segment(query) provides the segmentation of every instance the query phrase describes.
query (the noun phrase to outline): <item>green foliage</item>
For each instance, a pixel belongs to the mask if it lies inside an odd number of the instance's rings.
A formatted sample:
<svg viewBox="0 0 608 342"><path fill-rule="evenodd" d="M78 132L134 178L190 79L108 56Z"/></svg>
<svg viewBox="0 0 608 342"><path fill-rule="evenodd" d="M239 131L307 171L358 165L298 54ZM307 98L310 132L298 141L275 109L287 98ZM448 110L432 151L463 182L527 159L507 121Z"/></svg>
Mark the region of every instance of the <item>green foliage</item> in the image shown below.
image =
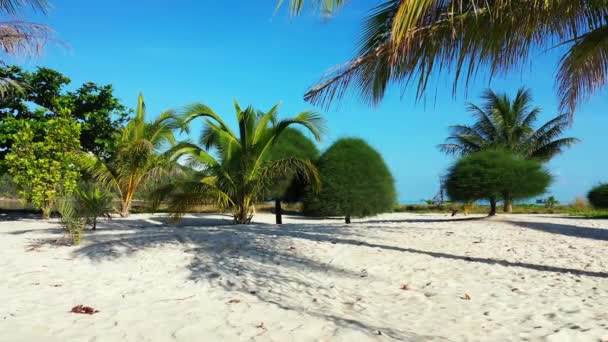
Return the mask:
<svg viewBox="0 0 608 342"><path fill-rule="evenodd" d="M318 162L318 167L322 182L321 189L318 193L310 193L305 197L303 210L308 215L328 216L339 215L349 217L363 217L391 211L396 202L396 192L393 178L381 155L361 139L353 138L345 138L337 141L323 153Z"/></svg>
<svg viewBox="0 0 608 342"><path fill-rule="evenodd" d="M542 200L542 202L546 208L553 208L558 205L559 205L560 202L553 196L550 196Z"/></svg>
<svg viewBox="0 0 608 342"><path fill-rule="evenodd" d="M466 156L457 161L449 170L446 181L446 187L448 195L452 201L469 202L484 199L494 199L508 197L512 199L525 199L544 193L551 182L552 177L538 161L528 159L504 150L486 150L488 151L477 152Z"/></svg>
<svg viewBox="0 0 608 342"><path fill-rule="evenodd" d="M304 127L318 140L323 127L323 122L319 114L309 111L301 112L291 119L277 120L278 104L266 112L260 112L251 107L244 108L244 111L235 100L234 104L238 126L238 134L232 131L220 116L207 106L199 103L188 106L183 119L184 128L196 118L206 118L200 140L202 145L185 142L178 144L174 149L174 159L184 157L195 170L200 170L187 177L180 178L159 192L166 193L169 199L169 209L177 218L191 208L213 201L221 208L232 209L235 222L239 224L249 223L254 215L254 206L257 201L267 198L266 192L278 179L295 174L316 185L318 181L318 175L315 166L308 160L303 160L294 156L277 160L271 158L272 149L277 141L290 126L297 125Z"/></svg>
<svg viewBox="0 0 608 342"><path fill-rule="evenodd" d="M79 214L74 199L68 195L58 200L56 209L60 215L60 221L69 235L73 245L80 245L84 231L86 219Z"/></svg>
<svg viewBox="0 0 608 342"><path fill-rule="evenodd" d="M43 210L44 217L48 217L59 192L68 193L72 192L76 187L80 174L76 159L76 155L79 148L80 125L73 120L62 117L46 120L43 130L45 135L38 141L28 121L21 121L19 131L14 134L14 147L6 157L9 172L15 182L20 188L19 194L25 199L31 201L34 206Z"/></svg>
<svg viewBox="0 0 608 342"><path fill-rule="evenodd" d="M272 147L270 154L270 160L278 160L290 158L297 158L302 160L315 161L319 158L319 151L316 146L315 143L298 130L291 128L284 130ZM270 194L272 198L287 202L296 202L300 200L304 194L304 191L307 184L294 173L276 179L271 189Z"/></svg>
<svg viewBox="0 0 608 342"><path fill-rule="evenodd" d="M608 209L608 183L604 183L596 186L590 190L587 197L591 205L596 208L604 209Z"/></svg>
<svg viewBox="0 0 608 342"><path fill-rule="evenodd" d="M97 219L99 217L104 217L109 219L111 218L111 214L114 210L112 202L112 196L109 192L101 190L96 186L84 186L75 191L76 197L77 211L81 216L85 217L88 223L92 224L92 229L96 231Z"/></svg>
<svg viewBox="0 0 608 342"><path fill-rule="evenodd" d="M83 150L94 154L103 159L109 159L116 149L114 135L128 117L129 112L113 94L113 89L111 85L101 86L91 82L87 82L74 91L65 91L71 82L69 78L54 70L46 68L39 68L33 72L23 71L21 68L14 66L0 68L0 78L12 79L22 85L22 91L12 93L7 96L0 97L0 162L12 148L13 142L11 137L19 130L18 120L28 120L36 140L40 140L44 132L45 121L67 115L81 124L80 146Z"/></svg>
<svg viewBox="0 0 608 342"><path fill-rule="evenodd" d="M9 174L3 174L1 175L0 176L0 197L13 198L18 196L18 190L16 185L13 181Z"/></svg>
<svg viewBox="0 0 608 342"><path fill-rule="evenodd" d="M146 123L146 113L143 95L139 94L136 115L128 123L115 134L117 147L112 160L105 160L101 157L90 153L82 153L78 161L85 171L103 186L117 193L121 201L121 216L128 217L133 198L146 183L155 181L162 177L169 176L176 167L176 163L169 160L168 156L162 152L176 143L173 132L179 126L176 116L172 111L163 112L154 122Z"/></svg>
<svg viewBox="0 0 608 342"><path fill-rule="evenodd" d="M440 149L448 154L465 155L483 150L499 148L531 158L535 158L544 162L549 160L566 148L578 142L578 139L560 137L569 126L569 115L560 115L549 121L536 130L534 126L541 111L539 107L532 107L532 99L529 89L520 88L514 99L510 99L506 94L497 94L490 90L485 91L482 96L484 102L481 107L469 102L468 110L476 120L471 126L459 125L450 127L450 135L445 144L439 145Z"/></svg>

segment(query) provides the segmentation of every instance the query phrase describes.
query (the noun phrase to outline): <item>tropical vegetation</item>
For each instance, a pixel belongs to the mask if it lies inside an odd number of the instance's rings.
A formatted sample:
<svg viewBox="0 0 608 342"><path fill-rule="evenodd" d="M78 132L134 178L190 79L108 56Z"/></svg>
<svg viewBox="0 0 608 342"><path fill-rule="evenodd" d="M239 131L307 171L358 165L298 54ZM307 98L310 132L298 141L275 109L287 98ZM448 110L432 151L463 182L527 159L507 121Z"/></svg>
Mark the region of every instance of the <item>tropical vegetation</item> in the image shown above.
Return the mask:
<svg viewBox="0 0 608 342"><path fill-rule="evenodd" d="M66 117L58 117L45 122L41 128L43 133L41 139L37 139L36 135L28 121L20 121L20 128L12 135L13 145L11 150L6 156L6 163L13 182L18 186L20 196L29 201L37 208L42 210L43 218L49 218L57 198L64 194L68 194L74 191L80 178L80 171L78 162L80 127L78 123Z"/></svg>
<svg viewBox="0 0 608 342"><path fill-rule="evenodd" d="M171 111L162 112L158 118L151 122L146 122L146 113L143 95L139 94L138 103L135 116L115 134L116 144L116 150L112 159L108 160L92 153L81 153L79 160L84 172L86 172L101 185L117 194L121 203L120 216L128 217L134 197L147 182L153 182L165 176L179 171L174 162L170 161L169 155L164 152L176 143L173 131L179 127L179 123L175 114Z"/></svg>
<svg viewBox="0 0 608 342"><path fill-rule="evenodd" d="M333 69L305 94L305 99L318 104L327 104L351 90L370 103L376 103L382 99L389 84L398 84L405 88L415 86L418 99L425 94L434 75L441 73L452 76L454 93L463 82L466 88L482 69L488 71L489 77L526 67L535 60L538 52L554 51L561 54L555 81L560 101L560 108L572 115L579 103L593 93L605 87L608 80L608 21L607 17L608 1L521 1L511 0L489 1L442 1L426 0L412 1L384 0L372 9L363 26L355 57ZM325 15L335 13L347 0L289 0L290 8L293 14L299 14L307 3L314 3Z"/></svg>
<svg viewBox="0 0 608 342"><path fill-rule="evenodd" d="M94 185L86 185L75 190L75 195L76 209L80 215L86 219L87 223L91 223L91 229L96 231L97 225L97 219L100 217L111 219L111 214L113 213L114 209L112 201L113 197L111 193L100 189Z"/></svg>
<svg viewBox="0 0 608 342"><path fill-rule="evenodd" d="M532 106L532 98L529 90L521 88L512 100L507 94L498 94L491 90L486 90L482 95L483 105L479 106L472 103L468 103L468 110L475 119L473 125L456 125L450 127L450 134L445 143L438 146L444 153L462 156L489 149L500 148L523 156L530 159L546 162L562 152L567 148L580 141L574 137L561 137L569 126L569 119L567 114L561 114L536 128L536 123L541 112L540 108ZM504 196L504 212L512 212L512 199Z"/></svg>
<svg viewBox="0 0 608 342"><path fill-rule="evenodd" d="M322 184L321 190L317 193L311 192L305 198L303 205L303 210L305 214L320 216L344 216L347 224L351 223L351 217L363 217L391 211L396 203L396 192L393 178L381 155L363 140L356 138L345 138L337 141L324 152L317 163Z"/></svg>
<svg viewBox="0 0 608 342"><path fill-rule="evenodd" d="M182 118L183 128L187 130L189 125L196 119L200 118L204 119L200 143L182 142L172 149L173 160L185 159L196 172L186 177L180 178L160 191L165 192L170 211L178 218L190 208L211 201L220 207L232 211L235 223L240 224L250 223L255 212L255 203L266 198L276 180L296 174L315 186L319 184L318 173L311 161L293 156L272 160L272 152L283 133L291 126L299 126L310 132L318 142L323 130L323 121L320 115L313 111L304 111L288 119L278 120L278 104L266 112L257 111L251 106L243 109L234 101L238 131L234 131L209 107L201 103L196 103L187 107Z"/></svg>
<svg viewBox="0 0 608 342"><path fill-rule="evenodd" d="M589 192L587 197L591 205L596 208L603 209L608 209L608 183L602 183L592 188Z"/></svg>
<svg viewBox="0 0 608 342"><path fill-rule="evenodd" d="M314 142L297 129L291 128L287 128L281 135L272 149L270 155L270 160L279 160L293 157L314 162L319 158L319 151ZM282 224L282 202L295 203L302 200L307 185L303 178L294 173L275 179L274 183L271 187L269 195L275 201L275 220L276 224Z"/></svg>
<svg viewBox="0 0 608 342"><path fill-rule="evenodd" d="M452 201L467 202L473 202L479 200L488 200L490 204L490 216L496 215L497 201L504 198L517 199L524 199L543 194L551 183L552 177L539 161L527 159L522 156L503 149L493 149L469 154L456 161L449 170L445 182L448 195Z"/></svg>

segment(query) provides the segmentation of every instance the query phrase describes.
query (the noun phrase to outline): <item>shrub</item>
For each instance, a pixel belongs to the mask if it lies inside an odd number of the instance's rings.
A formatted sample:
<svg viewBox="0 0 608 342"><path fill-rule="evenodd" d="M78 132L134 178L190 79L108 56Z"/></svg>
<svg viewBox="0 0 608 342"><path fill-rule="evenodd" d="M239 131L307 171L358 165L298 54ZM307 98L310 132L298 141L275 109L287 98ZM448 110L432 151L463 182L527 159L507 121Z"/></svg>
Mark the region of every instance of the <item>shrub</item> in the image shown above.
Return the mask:
<svg viewBox="0 0 608 342"><path fill-rule="evenodd" d="M471 202L484 199L489 200L491 206L490 215L496 215L496 203L499 198L524 199L544 193L553 178L542 166L538 161L529 160L515 154L502 150L489 150L471 154L460 159L449 170L446 182L447 193L451 200L462 202Z"/></svg>
<svg viewBox="0 0 608 342"><path fill-rule="evenodd" d="M589 203L586 198L581 197L577 197L571 204L571 205L575 210L582 211L589 209Z"/></svg>
<svg viewBox="0 0 608 342"><path fill-rule="evenodd" d="M81 243L85 225L87 220L79 214L74 202L74 199L70 197L64 197L58 201L57 206L57 210L61 216L60 220L70 237L72 244L77 246Z"/></svg>
<svg viewBox="0 0 608 342"><path fill-rule="evenodd" d="M336 141L320 158L317 165L321 179L321 190L317 193L310 192L306 195L303 205L303 209L306 214L318 216L345 216L346 223L350 223L350 217L363 217L391 211L396 202L396 192L393 178L381 155L361 139L353 138L347 138Z"/></svg>
<svg viewBox="0 0 608 342"><path fill-rule="evenodd" d="M100 190L97 186L85 186L76 190L76 204L78 213L87 219L85 220L92 225L92 230L96 230L97 218L100 217L111 218L110 213L114 211L111 194L105 191Z"/></svg>
<svg viewBox="0 0 608 342"><path fill-rule="evenodd" d="M598 185L589 191L587 198L588 198L589 202L593 207L603 209L608 209L608 183L604 183Z"/></svg>

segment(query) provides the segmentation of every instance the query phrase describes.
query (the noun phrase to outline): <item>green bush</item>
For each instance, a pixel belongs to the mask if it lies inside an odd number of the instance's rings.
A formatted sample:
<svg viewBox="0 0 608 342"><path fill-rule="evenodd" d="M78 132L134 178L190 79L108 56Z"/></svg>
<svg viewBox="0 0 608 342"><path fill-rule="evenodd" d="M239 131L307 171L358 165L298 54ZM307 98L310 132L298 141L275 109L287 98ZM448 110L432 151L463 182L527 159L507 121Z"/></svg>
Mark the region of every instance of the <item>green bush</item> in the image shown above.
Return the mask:
<svg viewBox="0 0 608 342"><path fill-rule="evenodd" d="M361 139L351 138L347 138L336 141L320 158L317 165L321 179L321 188L318 193L310 192L306 195L303 205L303 210L305 214L317 216L345 216L346 223L350 223L350 217L363 217L391 211L396 203L396 192L393 178L381 155Z"/></svg>
<svg viewBox="0 0 608 342"><path fill-rule="evenodd" d="M526 159L518 155L502 150L489 150L471 154L460 159L449 170L446 183L447 193L451 200L462 202L471 202L484 199L489 200L491 205L490 215L494 215L496 211L496 201L501 198L520 199L529 198L544 193L552 180L551 176L538 161Z"/></svg>
<svg viewBox="0 0 608 342"><path fill-rule="evenodd" d="M608 183L604 183L598 185L589 191L588 196L587 196L590 203L593 207L603 209L608 209Z"/></svg>

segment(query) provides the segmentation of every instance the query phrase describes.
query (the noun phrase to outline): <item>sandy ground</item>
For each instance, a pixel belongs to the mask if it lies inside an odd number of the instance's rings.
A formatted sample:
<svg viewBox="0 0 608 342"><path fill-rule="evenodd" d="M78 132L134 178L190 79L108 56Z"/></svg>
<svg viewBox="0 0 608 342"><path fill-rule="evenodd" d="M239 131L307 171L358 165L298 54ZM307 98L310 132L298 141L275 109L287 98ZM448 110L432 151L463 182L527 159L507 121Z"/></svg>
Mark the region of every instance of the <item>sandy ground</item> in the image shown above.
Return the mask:
<svg viewBox="0 0 608 342"><path fill-rule="evenodd" d="M495 219L465 218L454 220L444 215L390 214L359 221L347 227L339 221L286 217L283 227L272 225L273 215L258 214L254 226L233 226L225 215L187 216L178 226L171 226L162 216L142 215L102 222L97 233L88 233L81 247L60 246L53 242L63 234L57 223L29 219L15 220L0 219L0 341L421 341L608 341L608 221L541 215L503 216ZM93 307L101 312L88 316L68 312L78 303Z"/></svg>

